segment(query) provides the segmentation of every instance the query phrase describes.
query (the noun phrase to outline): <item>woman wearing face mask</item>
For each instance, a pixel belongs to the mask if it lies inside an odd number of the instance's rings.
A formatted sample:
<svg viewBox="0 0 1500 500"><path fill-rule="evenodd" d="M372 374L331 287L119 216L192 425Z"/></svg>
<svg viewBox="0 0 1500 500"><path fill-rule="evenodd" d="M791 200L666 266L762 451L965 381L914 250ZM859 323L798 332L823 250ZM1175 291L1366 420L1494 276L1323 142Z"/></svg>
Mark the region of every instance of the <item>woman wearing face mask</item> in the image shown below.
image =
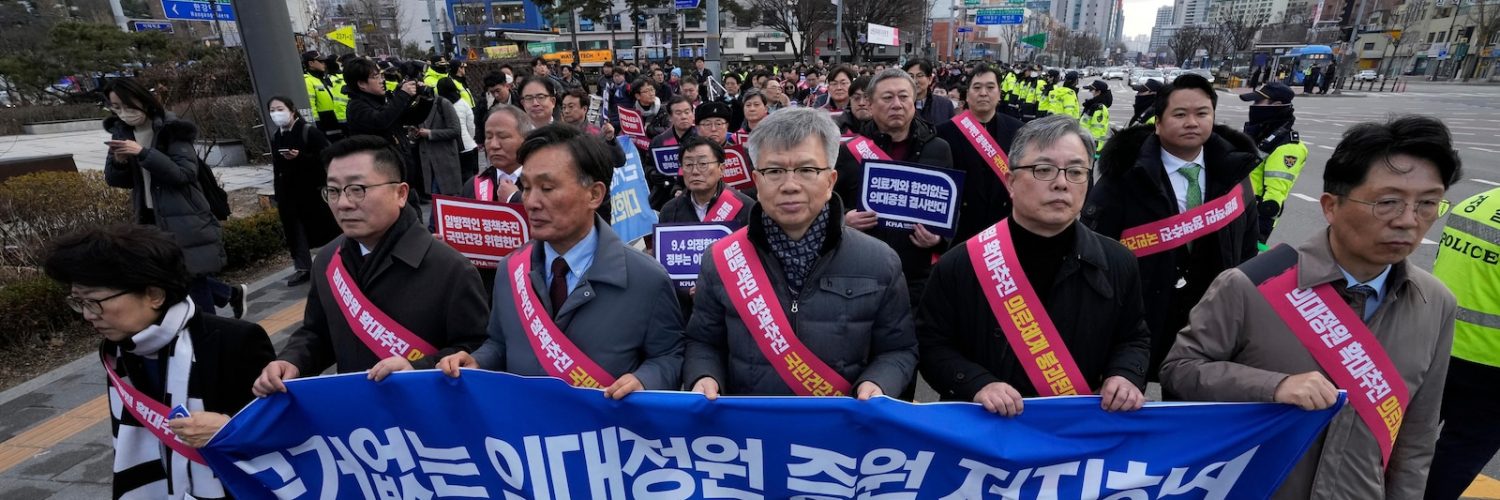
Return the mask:
<svg viewBox="0 0 1500 500"><path fill-rule="evenodd" d="M105 177L108 185L131 190L131 202L137 223L156 226L172 234L185 253L187 270L193 276L188 293L207 309L210 305L231 306L236 318L241 317L245 307L245 285L231 287L211 277L225 266L226 259L220 223L212 212L199 183L199 160L193 145L198 130L192 123L178 119L166 110L150 91L132 79L113 80L104 91L114 116L105 119L102 126L111 133L105 164Z"/></svg>
<svg viewBox="0 0 1500 500"><path fill-rule="evenodd" d="M1098 150L1102 150L1103 145L1106 141L1109 131L1109 109L1113 102L1112 93L1107 83L1102 80L1096 80L1084 90L1085 95L1089 95L1083 103L1081 121L1095 139Z"/></svg>
<svg viewBox="0 0 1500 500"><path fill-rule="evenodd" d="M268 101L268 112L275 129L272 140L273 182L279 215L285 236L287 249L292 257L295 271L287 281L287 286L296 286L310 281L310 249L322 246L341 232L320 195L320 190L326 183L326 169L321 160L322 151L330 144L324 133L301 118L294 110L295 106L289 98L277 95Z"/></svg>

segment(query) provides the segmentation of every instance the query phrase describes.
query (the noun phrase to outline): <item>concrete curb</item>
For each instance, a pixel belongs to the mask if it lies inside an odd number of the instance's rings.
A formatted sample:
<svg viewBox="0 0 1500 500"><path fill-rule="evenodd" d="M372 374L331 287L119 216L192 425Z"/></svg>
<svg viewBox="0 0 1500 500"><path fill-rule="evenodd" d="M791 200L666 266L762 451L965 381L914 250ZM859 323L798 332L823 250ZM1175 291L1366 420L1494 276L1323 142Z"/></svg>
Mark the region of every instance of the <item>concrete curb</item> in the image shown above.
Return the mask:
<svg viewBox="0 0 1500 500"><path fill-rule="evenodd" d="M8 403L68 376L91 369L93 363L98 361L95 353L90 353L64 365L25 382L17 385L0 393L0 406ZM292 274L293 268L289 266L247 285L249 295L253 295L260 290L283 281Z"/></svg>

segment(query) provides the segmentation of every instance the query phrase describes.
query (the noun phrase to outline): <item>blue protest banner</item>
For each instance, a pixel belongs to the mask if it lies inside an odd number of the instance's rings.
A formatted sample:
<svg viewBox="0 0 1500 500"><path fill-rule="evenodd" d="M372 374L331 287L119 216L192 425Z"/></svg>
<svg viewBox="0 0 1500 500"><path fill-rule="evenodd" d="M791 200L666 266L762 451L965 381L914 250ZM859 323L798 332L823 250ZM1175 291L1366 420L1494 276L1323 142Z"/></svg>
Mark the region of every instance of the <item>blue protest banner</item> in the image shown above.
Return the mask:
<svg viewBox="0 0 1500 500"><path fill-rule="evenodd" d="M628 136L620 136L616 140L620 148L624 151L626 160L623 165L614 169L610 192L611 214L611 225L622 241L630 242L650 234L658 219L657 214L649 206L649 188L644 177L644 172L638 152Z"/></svg>
<svg viewBox="0 0 1500 500"><path fill-rule="evenodd" d="M161 0L164 14L167 19L197 21L210 21L215 20L216 14L219 21L236 21L230 0Z"/></svg>
<svg viewBox="0 0 1500 500"><path fill-rule="evenodd" d="M651 149L656 169L661 174L674 177L679 175L680 163L680 152L678 146L674 145L672 146L660 147Z"/></svg>
<svg viewBox="0 0 1500 500"><path fill-rule="evenodd" d="M864 164L864 175L859 203L864 210L877 212L883 226L900 229L910 229L913 224L922 224L935 234L947 237L953 236L956 224L964 172L911 163L880 160L866 160Z"/></svg>
<svg viewBox="0 0 1500 500"><path fill-rule="evenodd" d="M465 369L458 380L429 369L394 373L382 382L372 382L362 373L291 380L285 392L252 402L216 434L201 454L235 497L420 498L461 496L483 498L790 498L814 494L818 498L1037 498L1109 498L1258 499L1269 497L1319 433L1344 404L1344 396L1330 409L1308 412L1283 404L1150 403L1137 412L1103 412L1098 396L1027 399L1025 412L1014 418L998 417L971 403L911 404L887 398L722 397L712 402L692 393L637 392L618 402L601 396L598 390L570 388L563 381Z"/></svg>
<svg viewBox="0 0 1500 500"><path fill-rule="evenodd" d="M689 288L695 285L700 271L702 255L706 249L716 241L732 233L731 227L720 223L692 223L688 224L659 224L655 226L655 255L658 261L667 271L671 279L675 281L679 288Z"/></svg>

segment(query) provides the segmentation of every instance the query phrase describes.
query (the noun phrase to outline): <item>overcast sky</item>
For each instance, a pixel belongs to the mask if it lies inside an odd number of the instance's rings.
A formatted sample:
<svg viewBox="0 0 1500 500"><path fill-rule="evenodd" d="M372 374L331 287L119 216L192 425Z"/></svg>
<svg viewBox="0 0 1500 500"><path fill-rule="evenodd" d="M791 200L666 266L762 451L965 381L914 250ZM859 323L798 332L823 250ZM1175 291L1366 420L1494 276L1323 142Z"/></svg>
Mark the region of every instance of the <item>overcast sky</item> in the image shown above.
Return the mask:
<svg viewBox="0 0 1500 500"><path fill-rule="evenodd" d="M1124 36L1132 36L1142 34L1149 35L1155 22L1156 13L1159 7L1173 4L1172 0L1124 0L1125 19Z"/></svg>

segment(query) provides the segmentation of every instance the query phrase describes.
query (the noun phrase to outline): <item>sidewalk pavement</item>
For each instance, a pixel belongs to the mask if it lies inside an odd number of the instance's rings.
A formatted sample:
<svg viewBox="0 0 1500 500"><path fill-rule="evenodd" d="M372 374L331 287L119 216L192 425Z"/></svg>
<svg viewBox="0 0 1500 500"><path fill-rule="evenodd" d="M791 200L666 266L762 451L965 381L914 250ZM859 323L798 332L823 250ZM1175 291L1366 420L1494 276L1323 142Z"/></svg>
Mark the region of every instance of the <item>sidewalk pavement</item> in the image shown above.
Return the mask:
<svg viewBox="0 0 1500 500"><path fill-rule="evenodd" d="M104 143L110 139L109 133L101 129L92 131L31 135L0 136L0 159L5 159L64 154L71 154L79 171L98 171L103 170L108 148ZM233 191L244 188L270 189L272 178L272 168L268 165L247 166L236 167L216 167L214 172L225 186L225 191Z"/></svg>

